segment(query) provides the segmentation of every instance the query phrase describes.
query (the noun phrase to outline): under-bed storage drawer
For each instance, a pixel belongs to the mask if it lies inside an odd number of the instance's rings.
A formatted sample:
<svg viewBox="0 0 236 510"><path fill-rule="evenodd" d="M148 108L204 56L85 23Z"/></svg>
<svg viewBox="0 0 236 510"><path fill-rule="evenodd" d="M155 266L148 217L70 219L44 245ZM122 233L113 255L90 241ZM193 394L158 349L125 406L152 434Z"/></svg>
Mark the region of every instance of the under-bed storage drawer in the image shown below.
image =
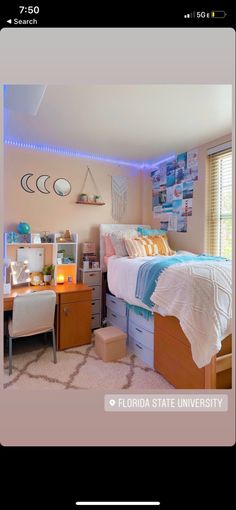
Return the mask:
<svg viewBox="0 0 236 510"><path fill-rule="evenodd" d="M128 332L130 336L136 340L136 341L149 349L153 350L154 348L154 335L153 333L142 328L135 323L129 319Z"/></svg>
<svg viewBox="0 0 236 510"><path fill-rule="evenodd" d="M141 360L152 368L154 367L154 351L146 347L138 341L133 338L134 337L129 336L128 341L128 345L130 350Z"/></svg>
<svg viewBox="0 0 236 510"><path fill-rule="evenodd" d="M125 317L126 315L126 305L125 301L112 295L107 293L106 296L106 304L107 308L111 310L115 313L121 316Z"/></svg>
<svg viewBox="0 0 236 510"><path fill-rule="evenodd" d="M142 312L140 309L138 314L136 313L132 310L130 310L129 313L129 321L131 321L136 324L136 326L151 332L153 333L154 331L154 315L150 316L150 317L148 320L146 317L145 310Z"/></svg>
<svg viewBox="0 0 236 510"><path fill-rule="evenodd" d="M123 332L127 333L127 318L128 317L119 315L111 310L112 309L107 308L107 321L108 325L109 325L120 328Z"/></svg>

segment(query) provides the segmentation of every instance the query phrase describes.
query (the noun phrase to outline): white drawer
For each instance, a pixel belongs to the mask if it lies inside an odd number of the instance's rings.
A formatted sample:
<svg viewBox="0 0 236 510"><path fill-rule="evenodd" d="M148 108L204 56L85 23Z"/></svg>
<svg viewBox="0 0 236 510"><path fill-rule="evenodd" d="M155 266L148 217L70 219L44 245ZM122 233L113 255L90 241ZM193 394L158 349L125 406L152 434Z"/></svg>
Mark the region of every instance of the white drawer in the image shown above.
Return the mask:
<svg viewBox="0 0 236 510"><path fill-rule="evenodd" d="M129 313L129 320L130 320L137 325L136 326L151 332L154 332L154 315L153 315L148 319L145 318L145 310L141 316L142 312L139 313L141 314L137 314L132 310L130 310Z"/></svg>
<svg viewBox="0 0 236 510"><path fill-rule="evenodd" d="M129 319L128 330L128 334L133 338L139 343L151 350L153 351L154 347L154 334L137 325L130 320Z"/></svg>
<svg viewBox="0 0 236 510"><path fill-rule="evenodd" d="M92 288L92 300L99 299L101 299L101 287L99 286L90 287Z"/></svg>
<svg viewBox="0 0 236 510"><path fill-rule="evenodd" d="M83 273L83 283L87 285L92 287L94 285L100 285L101 283L101 272L99 271L91 271L93 270L86 272Z"/></svg>
<svg viewBox="0 0 236 510"><path fill-rule="evenodd" d="M93 316L92 314L91 327L93 329L100 328L101 326L101 315L99 314L94 314Z"/></svg>
<svg viewBox="0 0 236 510"><path fill-rule="evenodd" d="M92 306L92 315L95 314L100 313L101 311L101 301L99 300L94 300L94 302L93 300L91 304Z"/></svg>
<svg viewBox="0 0 236 510"><path fill-rule="evenodd" d="M154 357L153 352L152 350L145 347L140 343L133 338L129 336L128 342L128 346L130 351L131 351L141 360L152 368L154 367Z"/></svg>
<svg viewBox="0 0 236 510"><path fill-rule="evenodd" d="M116 297L109 294L106 294L106 303L107 307L114 311L116 313L120 315L125 317L126 315L126 305L125 301L119 298L116 298Z"/></svg>
<svg viewBox="0 0 236 510"><path fill-rule="evenodd" d="M116 327L120 328L123 332L127 333L127 320L126 316L121 316L117 314L112 310L109 308L107 308L107 318L109 322L111 322L114 327Z"/></svg>

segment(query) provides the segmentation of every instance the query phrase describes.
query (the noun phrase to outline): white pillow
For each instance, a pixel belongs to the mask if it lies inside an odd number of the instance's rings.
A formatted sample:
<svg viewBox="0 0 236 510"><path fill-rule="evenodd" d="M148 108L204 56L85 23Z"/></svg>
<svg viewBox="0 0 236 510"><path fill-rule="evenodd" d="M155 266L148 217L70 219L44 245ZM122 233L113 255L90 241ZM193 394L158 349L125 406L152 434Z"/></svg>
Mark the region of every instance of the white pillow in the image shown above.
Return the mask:
<svg viewBox="0 0 236 510"><path fill-rule="evenodd" d="M125 239L133 239L138 236L137 235L137 230L135 229L129 229L125 230L121 230L116 232L111 233L111 240L117 257L123 257L128 256L128 253L125 244Z"/></svg>

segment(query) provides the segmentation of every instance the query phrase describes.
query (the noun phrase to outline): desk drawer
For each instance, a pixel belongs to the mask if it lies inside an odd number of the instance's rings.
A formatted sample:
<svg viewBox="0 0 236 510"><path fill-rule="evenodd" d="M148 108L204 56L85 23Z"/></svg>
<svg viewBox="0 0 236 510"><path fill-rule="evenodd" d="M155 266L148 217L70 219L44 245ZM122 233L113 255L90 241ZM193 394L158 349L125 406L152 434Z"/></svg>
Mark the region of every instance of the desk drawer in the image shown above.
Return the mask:
<svg viewBox="0 0 236 510"><path fill-rule="evenodd" d="M92 302L92 314L96 314L101 312L101 301L99 300L95 300L93 301Z"/></svg>
<svg viewBox="0 0 236 510"><path fill-rule="evenodd" d="M83 275L83 283L89 286L100 285L101 283L101 272L99 271L88 271L90 272L85 272Z"/></svg>
<svg viewBox="0 0 236 510"><path fill-rule="evenodd" d="M108 294L106 294L106 302L107 308L108 308L117 314L124 317L126 316L126 304L124 300L115 297L115 296Z"/></svg>
<svg viewBox="0 0 236 510"><path fill-rule="evenodd" d="M130 310L129 313L129 320L130 320L137 325L136 326L151 332L153 333L154 331L154 315L150 316L150 317L148 320L145 316L145 311L142 313L140 310L140 314L136 314L133 310Z"/></svg>
<svg viewBox="0 0 236 510"><path fill-rule="evenodd" d="M129 319L128 331L129 335L139 343L148 348L152 350L154 349L154 334L137 325L130 320Z"/></svg>
<svg viewBox="0 0 236 510"><path fill-rule="evenodd" d="M112 326L120 328L123 332L127 333L127 320L126 316L121 316L115 313L114 312L114 311L108 308L107 309L107 319L110 324Z"/></svg>
<svg viewBox="0 0 236 510"><path fill-rule="evenodd" d="M60 299L62 304L67 303L79 302L84 301L90 301L91 299L91 291L89 290L85 290L87 291L75 292L70 292L61 294Z"/></svg>
<svg viewBox="0 0 236 510"><path fill-rule="evenodd" d="M130 350L131 351L141 360L152 368L154 367L154 354L152 350L148 348L143 346L142 344L131 337L129 337L128 342L128 346Z"/></svg>

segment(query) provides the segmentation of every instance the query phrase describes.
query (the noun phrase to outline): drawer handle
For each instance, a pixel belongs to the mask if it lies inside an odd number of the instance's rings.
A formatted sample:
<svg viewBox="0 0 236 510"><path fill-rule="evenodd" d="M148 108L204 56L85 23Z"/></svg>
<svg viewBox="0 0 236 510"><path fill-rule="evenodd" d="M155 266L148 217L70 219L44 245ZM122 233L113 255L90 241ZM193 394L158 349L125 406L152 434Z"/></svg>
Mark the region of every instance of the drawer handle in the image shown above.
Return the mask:
<svg viewBox="0 0 236 510"><path fill-rule="evenodd" d="M64 309L63 310L65 315L68 316L69 315L68 308L64 307Z"/></svg>
<svg viewBox="0 0 236 510"><path fill-rule="evenodd" d="M97 303L93 302L92 301L92 305L95 305Z"/></svg>
<svg viewBox="0 0 236 510"><path fill-rule="evenodd" d="M116 301L115 301L111 299L111 302L115 304L116 304Z"/></svg>
<svg viewBox="0 0 236 510"><path fill-rule="evenodd" d="M143 350L143 348L139 345L136 343L136 346L141 350Z"/></svg>
<svg viewBox="0 0 236 510"><path fill-rule="evenodd" d="M95 291L95 288L92 288L93 291Z"/></svg>
<svg viewBox="0 0 236 510"><path fill-rule="evenodd" d="M90 273L89 276L93 277L94 275L95 277L95 273Z"/></svg>
<svg viewBox="0 0 236 510"><path fill-rule="evenodd" d="M92 320L96 318L94 316L90 317L92 318Z"/></svg>
<svg viewBox="0 0 236 510"><path fill-rule="evenodd" d="M143 333L143 331L136 327L137 328L135 328L138 332Z"/></svg>
<svg viewBox="0 0 236 510"><path fill-rule="evenodd" d="M116 318L118 317L114 314L112 313L111 313L112 316Z"/></svg>

